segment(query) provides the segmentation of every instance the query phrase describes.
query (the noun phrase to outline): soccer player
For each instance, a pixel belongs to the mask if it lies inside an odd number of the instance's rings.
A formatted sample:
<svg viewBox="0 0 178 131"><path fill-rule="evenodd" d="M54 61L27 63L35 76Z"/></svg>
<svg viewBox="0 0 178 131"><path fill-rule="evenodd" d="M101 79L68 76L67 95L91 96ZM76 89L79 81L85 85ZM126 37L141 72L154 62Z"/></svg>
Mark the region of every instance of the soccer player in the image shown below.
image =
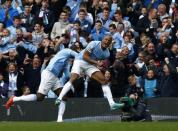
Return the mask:
<svg viewBox="0 0 178 131"><path fill-rule="evenodd" d="M100 68L103 64L102 60L106 59L110 56L109 49L108 49L112 42L112 36L108 35L106 35L101 42L99 41L94 41L90 42L86 48L81 52L80 52L78 57L74 60L73 66L72 68L70 80L65 84L58 98L56 99L55 104L57 105L61 103L63 98L70 89L73 88L73 82L78 78L81 73L83 73L96 80L100 83L102 84L102 88L104 95L104 97L106 97L109 103L111 110L115 110L116 109L121 108L124 106L123 104L115 103L113 99L111 91L106 79L103 74L98 68L99 66Z"/></svg>
<svg viewBox="0 0 178 131"><path fill-rule="evenodd" d="M50 61L47 67L42 72L41 76L41 80L39 88L37 94L31 94L23 96L18 97L14 96L9 99L6 104L6 108L9 109L11 105L15 102L20 101L40 101L44 100L45 97L51 89L58 97L61 91L61 86L62 88L59 78L62 76L64 69L69 69L64 67L68 66L67 65L69 59L71 58L75 58L78 54L78 53L70 49L64 49L60 51L50 60ZM59 107L58 113L58 117L57 122L62 122L62 117L64 113L66 104L65 99L63 99ZM77 49L74 45L73 47L75 51Z"/></svg>

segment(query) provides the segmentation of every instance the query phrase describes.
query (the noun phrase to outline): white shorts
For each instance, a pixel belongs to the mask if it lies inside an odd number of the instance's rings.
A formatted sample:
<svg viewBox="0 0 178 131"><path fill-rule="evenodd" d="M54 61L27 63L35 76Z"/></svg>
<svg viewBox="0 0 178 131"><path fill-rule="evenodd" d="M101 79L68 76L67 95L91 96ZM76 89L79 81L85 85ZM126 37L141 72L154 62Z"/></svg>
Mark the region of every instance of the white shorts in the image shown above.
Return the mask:
<svg viewBox="0 0 178 131"><path fill-rule="evenodd" d="M50 90L54 91L55 90L62 87L62 83L61 85L59 78L54 75L54 74L47 70L43 70L41 76L41 80L40 85L38 90L38 94L39 93L46 95L47 95Z"/></svg>
<svg viewBox="0 0 178 131"><path fill-rule="evenodd" d="M92 74L98 71L100 71L97 67L89 63L84 61L85 60L80 60L76 59L78 60L74 60L73 66L71 72L71 73L75 73L80 75L80 74L84 73L84 74L89 76L90 78L92 75Z"/></svg>

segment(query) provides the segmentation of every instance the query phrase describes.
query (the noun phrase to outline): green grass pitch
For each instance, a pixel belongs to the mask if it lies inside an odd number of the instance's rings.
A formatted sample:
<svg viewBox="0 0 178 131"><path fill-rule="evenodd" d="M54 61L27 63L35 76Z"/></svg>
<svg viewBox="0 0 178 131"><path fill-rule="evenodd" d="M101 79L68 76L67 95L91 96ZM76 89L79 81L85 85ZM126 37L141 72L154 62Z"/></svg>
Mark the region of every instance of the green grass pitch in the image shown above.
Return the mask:
<svg viewBox="0 0 178 131"><path fill-rule="evenodd" d="M0 122L0 131L177 131L178 129L178 122L135 122L125 123L127 122L69 122L65 123L47 122Z"/></svg>

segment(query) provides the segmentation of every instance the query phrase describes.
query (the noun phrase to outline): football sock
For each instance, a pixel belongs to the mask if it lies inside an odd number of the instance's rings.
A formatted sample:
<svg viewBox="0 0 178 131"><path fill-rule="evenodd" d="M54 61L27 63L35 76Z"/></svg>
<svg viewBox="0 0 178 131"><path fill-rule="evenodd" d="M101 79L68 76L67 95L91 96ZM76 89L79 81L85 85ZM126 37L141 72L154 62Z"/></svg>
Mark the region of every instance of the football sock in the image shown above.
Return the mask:
<svg viewBox="0 0 178 131"><path fill-rule="evenodd" d="M109 85L102 85L102 88L105 99L106 97L108 101L110 106L115 103L113 99L111 91Z"/></svg>
<svg viewBox="0 0 178 131"><path fill-rule="evenodd" d="M62 90L58 98L58 99L62 100L62 99L72 87L73 87L71 82L69 80L64 86L62 89Z"/></svg>
<svg viewBox="0 0 178 131"><path fill-rule="evenodd" d="M16 97L16 95L13 99L13 102L22 101L36 101L37 99L37 98L36 94L31 94L27 95L23 95L19 97Z"/></svg>
<svg viewBox="0 0 178 131"><path fill-rule="evenodd" d="M63 120L63 113L64 115L66 105L66 101L64 101L62 100L59 106L58 111L58 115L57 122L62 122Z"/></svg>

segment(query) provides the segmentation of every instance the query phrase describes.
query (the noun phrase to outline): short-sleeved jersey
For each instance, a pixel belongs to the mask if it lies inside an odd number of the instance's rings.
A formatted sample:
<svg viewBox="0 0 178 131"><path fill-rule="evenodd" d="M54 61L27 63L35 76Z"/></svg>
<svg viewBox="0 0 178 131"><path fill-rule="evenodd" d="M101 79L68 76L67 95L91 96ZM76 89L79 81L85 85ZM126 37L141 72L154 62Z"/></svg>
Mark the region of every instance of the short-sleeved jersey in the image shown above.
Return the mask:
<svg viewBox="0 0 178 131"><path fill-rule="evenodd" d="M61 77L62 74L64 69L67 64L68 60L71 58L76 58L78 55L78 53L70 49L64 49L60 51L50 60L50 61L47 67L46 68L47 70L52 72L52 73L58 77Z"/></svg>
<svg viewBox="0 0 178 131"><path fill-rule="evenodd" d="M89 43L85 49L81 52L79 54L77 58L82 60L83 59L83 55L86 50L90 52L90 55L91 59L96 60L103 60L109 58L110 54L109 49L107 49L103 50L101 47L101 41L93 41Z"/></svg>

